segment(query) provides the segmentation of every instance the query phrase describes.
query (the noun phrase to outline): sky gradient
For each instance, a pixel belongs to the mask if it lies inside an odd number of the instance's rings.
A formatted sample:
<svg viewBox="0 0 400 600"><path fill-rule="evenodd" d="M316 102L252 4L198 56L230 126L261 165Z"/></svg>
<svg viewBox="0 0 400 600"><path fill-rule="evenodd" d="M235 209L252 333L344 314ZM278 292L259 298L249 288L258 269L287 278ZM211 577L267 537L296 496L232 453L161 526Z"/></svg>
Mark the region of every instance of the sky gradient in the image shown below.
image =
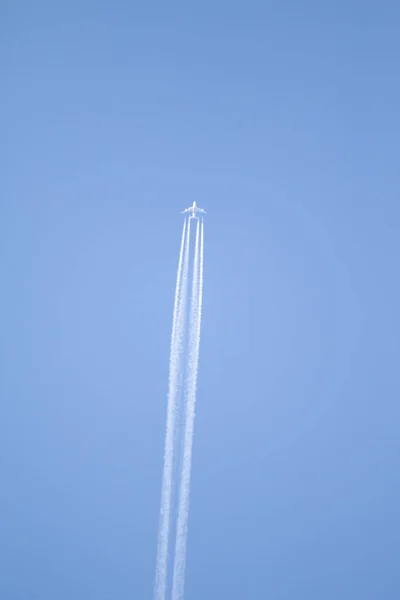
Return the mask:
<svg viewBox="0 0 400 600"><path fill-rule="evenodd" d="M141 4L125 1L17 2L3 2L0 9L3 83L0 221L2 311L0 345L0 534L0 598L7 600L139 600L152 599L160 497L172 308L182 221L181 210L195 201L206 210L204 304L194 448L186 585L187 600L298 600L397 600L400 596L399 345L400 171L400 5L396 2L223 2Z"/></svg>

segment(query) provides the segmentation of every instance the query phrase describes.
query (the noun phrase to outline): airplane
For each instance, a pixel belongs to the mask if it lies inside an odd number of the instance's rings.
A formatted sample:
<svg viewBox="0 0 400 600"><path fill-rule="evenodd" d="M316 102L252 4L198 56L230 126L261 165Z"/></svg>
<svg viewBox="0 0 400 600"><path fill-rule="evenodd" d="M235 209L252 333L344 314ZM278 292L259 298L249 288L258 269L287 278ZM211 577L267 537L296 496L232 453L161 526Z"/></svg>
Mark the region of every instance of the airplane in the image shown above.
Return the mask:
<svg viewBox="0 0 400 600"><path fill-rule="evenodd" d="M188 213L192 213L190 217L191 218L199 218L195 215L199 214L200 215L206 214L206 211L196 206L196 202L194 201L192 206L187 208L183 211L182 210L182 214Z"/></svg>

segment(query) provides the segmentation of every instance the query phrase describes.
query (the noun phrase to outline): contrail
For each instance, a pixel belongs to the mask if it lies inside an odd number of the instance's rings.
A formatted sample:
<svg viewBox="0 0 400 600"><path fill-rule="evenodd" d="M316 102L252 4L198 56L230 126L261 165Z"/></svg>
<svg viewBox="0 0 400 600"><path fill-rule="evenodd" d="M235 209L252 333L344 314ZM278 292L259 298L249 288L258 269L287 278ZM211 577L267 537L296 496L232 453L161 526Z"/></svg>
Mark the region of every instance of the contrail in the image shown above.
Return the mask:
<svg viewBox="0 0 400 600"><path fill-rule="evenodd" d="M197 222L194 260L188 341L188 359L185 386L185 404L186 412L183 453L183 461L181 475L175 553L172 592L172 600L183 600L184 592L184 584L188 527L190 484L193 438L199 354L203 282L204 232L203 220Z"/></svg>
<svg viewBox="0 0 400 600"><path fill-rule="evenodd" d="M167 576L170 525L171 519L171 501L173 482L174 454L174 447L177 411L177 401L179 389L184 347L184 342L189 255L190 233L189 221L186 219L183 226L176 282L170 352L169 373L169 383L165 440L163 476L160 513L154 596L155 600L165 600Z"/></svg>

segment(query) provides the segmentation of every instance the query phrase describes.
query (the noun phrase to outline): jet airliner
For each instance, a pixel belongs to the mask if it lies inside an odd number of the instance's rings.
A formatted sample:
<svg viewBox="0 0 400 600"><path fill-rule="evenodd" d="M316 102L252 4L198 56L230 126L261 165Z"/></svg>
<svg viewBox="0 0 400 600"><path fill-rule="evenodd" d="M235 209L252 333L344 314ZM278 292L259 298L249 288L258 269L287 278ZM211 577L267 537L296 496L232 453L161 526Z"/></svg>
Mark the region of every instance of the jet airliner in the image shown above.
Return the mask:
<svg viewBox="0 0 400 600"><path fill-rule="evenodd" d="M197 207L196 202L194 201L192 206L185 209L182 213L183 214L187 213L191 213L190 219L191 218L198 218L197 215L202 215L207 213L204 209Z"/></svg>

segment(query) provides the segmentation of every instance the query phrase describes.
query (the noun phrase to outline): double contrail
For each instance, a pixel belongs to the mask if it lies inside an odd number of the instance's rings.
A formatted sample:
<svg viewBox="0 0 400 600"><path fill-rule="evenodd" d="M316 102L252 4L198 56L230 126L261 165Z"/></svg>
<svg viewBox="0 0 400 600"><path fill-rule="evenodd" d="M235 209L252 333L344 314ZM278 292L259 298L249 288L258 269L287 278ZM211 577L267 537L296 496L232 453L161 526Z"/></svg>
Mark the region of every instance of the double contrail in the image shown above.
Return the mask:
<svg viewBox="0 0 400 600"><path fill-rule="evenodd" d="M186 557L192 452L200 337L203 282L204 224L202 219L186 218L183 226L176 284L170 354L169 382L163 476L159 527L154 600L166 600L168 578L169 554L171 543L171 526L173 522L176 536L172 578L172 600L183 600ZM190 231L192 221L196 222L195 247L191 249ZM173 511L173 492L175 487L179 487L179 493L177 510ZM192 279L190 304L188 300L188 282L190 274ZM182 421L184 427L177 428ZM182 467L179 473L178 464Z"/></svg>

